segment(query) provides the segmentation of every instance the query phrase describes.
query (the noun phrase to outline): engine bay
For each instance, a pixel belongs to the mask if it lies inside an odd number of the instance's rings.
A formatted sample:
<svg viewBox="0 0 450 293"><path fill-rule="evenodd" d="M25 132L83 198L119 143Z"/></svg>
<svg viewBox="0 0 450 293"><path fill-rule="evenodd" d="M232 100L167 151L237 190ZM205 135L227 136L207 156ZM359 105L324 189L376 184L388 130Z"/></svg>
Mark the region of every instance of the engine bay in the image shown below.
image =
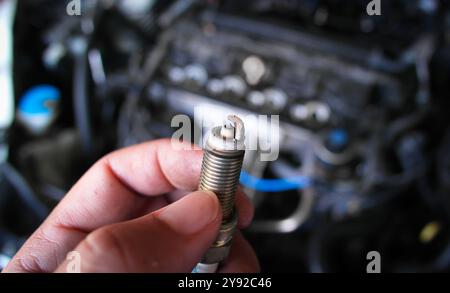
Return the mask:
<svg viewBox="0 0 450 293"><path fill-rule="evenodd" d="M66 1L47 0L17 1L11 44L14 52L12 72L15 120L9 127L0 127L0 143L6 150L0 173L0 270L70 188L94 162L110 151L150 140L171 137L182 124L174 123L173 117L182 114L201 132L202 126L196 112L200 107L209 120L220 119L229 112L239 115L265 115L279 119L280 136L278 141L269 141L267 149L247 152L240 184L255 205L255 221L244 233L257 252L263 272L365 272L367 252L376 251L382 255L383 272L447 272L450 268L450 130L449 126L450 28L449 1L399 0L383 1L381 16L369 16L365 9L370 1L318 0L292 1L255 0L249 1L217 0L141 1L81 1L81 16L66 15ZM274 148L279 153L274 160L260 161L261 154L271 155ZM190 142L201 145L201 138L193 134ZM248 131L257 132L258 124Z"/></svg>

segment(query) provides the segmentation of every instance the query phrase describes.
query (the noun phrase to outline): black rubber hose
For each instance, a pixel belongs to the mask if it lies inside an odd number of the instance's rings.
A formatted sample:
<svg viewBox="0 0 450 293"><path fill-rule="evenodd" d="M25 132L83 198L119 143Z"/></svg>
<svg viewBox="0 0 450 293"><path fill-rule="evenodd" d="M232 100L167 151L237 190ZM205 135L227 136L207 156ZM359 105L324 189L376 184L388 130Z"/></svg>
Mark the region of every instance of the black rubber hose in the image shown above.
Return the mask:
<svg viewBox="0 0 450 293"><path fill-rule="evenodd" d="M0 172L17 193L20 198L34 213L38 217L41 222L46 218L49 213L48 208L41 202L37 198L31 187L30 187L26 181L22 176L13 166L8 163L4 163L0 165Z"/></svg>
<svg viewBox="0 0 450 293"><path fill-rule="evenodd" d="M83 152L86 156L90 156L93 151L93 138L91 125L89 100L88 85L88 72L87 45L76 54L74 68L73 97L74 114L75 122L79 135Z"/></svg>

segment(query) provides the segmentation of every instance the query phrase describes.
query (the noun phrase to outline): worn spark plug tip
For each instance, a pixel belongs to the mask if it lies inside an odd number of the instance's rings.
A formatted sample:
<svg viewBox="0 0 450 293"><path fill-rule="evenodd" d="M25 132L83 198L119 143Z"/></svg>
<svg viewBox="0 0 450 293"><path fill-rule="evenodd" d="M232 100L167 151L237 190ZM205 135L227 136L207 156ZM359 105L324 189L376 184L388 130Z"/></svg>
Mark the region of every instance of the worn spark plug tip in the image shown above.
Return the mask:
<svg viewBox="0 0 450 293"><path fill-rule="evenodd" d="M240 118L234 115L230 115L223 125L215 127L211 130L210 134L207 139L206 144L206 150L211 150L221 152L229 153L233 155L237 151L241 152L245 150L245 129L244 124Z"/></svg>
<svg viewBox="0 0 450 293"><path fill-rule="evenodd" d="M228 119L222 128L220 133L224 138L229 139L234 139L238 141L244 140L245 136L245 130L243 122L238 116L234 115L230 115L229 114Z"/></svg>

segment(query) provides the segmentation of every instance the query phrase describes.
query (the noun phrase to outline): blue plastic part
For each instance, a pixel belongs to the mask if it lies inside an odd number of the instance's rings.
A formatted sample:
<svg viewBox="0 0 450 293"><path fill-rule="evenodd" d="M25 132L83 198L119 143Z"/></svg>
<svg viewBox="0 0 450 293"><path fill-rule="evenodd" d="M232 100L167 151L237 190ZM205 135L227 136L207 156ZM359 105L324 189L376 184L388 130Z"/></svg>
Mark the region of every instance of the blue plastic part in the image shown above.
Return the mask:
<svg viewBox="0 0 450 293"><path fill-rule="evenodd" d="M336 129L332 131L331 131L328 137L329 144L334 148L339 148L343 147L348 144L349 138L347 131L346 131L342 129Z"/></svg>
<svg viewBox="0 0 450 293"><path fill-rule="evenodd" d="M311 185L311 178L304 176L298 176L286 178L274 179L263 179L255 177L246 172L241 172L240 182L245 187L263 192L279 192L291 190L297 190L306 188Z"/></svg>
<svg viewBox="0 0 450 293"><path fill-rule="evenodd" d="M55 87L50 85L40 85L32 88L27 91L22 97L19 103L19 111L25 114L31 115L36 114L52 114L53 110L48 104L48 102L58 102L61 98L61 94L59 90Z"/></svg>

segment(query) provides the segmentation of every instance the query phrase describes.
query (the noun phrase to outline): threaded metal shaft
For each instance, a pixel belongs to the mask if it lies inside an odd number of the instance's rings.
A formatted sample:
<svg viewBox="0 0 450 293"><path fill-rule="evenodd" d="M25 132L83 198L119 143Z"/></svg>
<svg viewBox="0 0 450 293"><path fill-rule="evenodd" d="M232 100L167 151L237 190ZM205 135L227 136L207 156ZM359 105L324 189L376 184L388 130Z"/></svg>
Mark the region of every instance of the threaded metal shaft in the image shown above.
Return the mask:
<svg viewBox="0 0 450 293"><path fill-rule="evenodd" d="M244 156L244 151L238 151L226 152L214 150L206 150L204 155L200 180L199 189L211 191L217 195L221 205L223 217L221 221L225 222L229 221L233 215L235 194L238 184Z"/></svg>

